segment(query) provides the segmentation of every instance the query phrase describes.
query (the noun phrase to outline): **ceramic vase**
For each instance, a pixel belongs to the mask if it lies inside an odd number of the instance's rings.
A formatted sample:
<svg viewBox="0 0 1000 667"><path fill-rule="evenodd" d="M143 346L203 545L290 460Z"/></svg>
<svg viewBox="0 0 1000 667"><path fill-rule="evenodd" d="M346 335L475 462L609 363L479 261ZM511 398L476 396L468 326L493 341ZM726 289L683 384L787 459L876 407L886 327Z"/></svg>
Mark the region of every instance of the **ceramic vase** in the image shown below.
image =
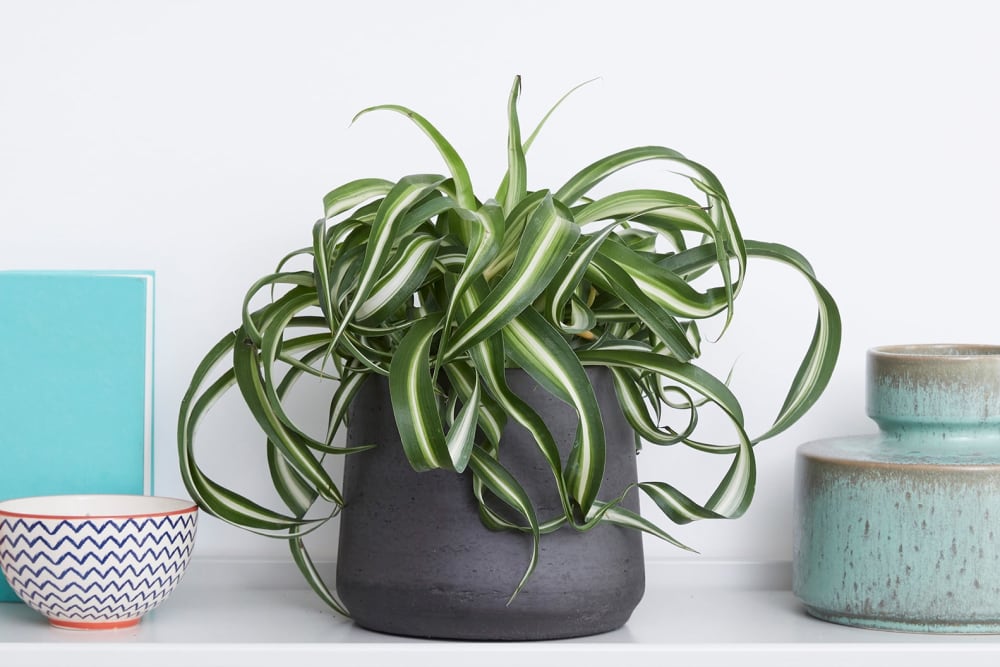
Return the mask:
<svg viewBox="0 0 1000 667"><path fill-rule="evenodd" d="M878 435L829 439L805 444L797 450L793 590L810 614L822 619L859 627L921 632L980 633L1000 631L1000 347L961 345L917 345L874 348L867 355L867 413L881 428Z"/></svg>
<svg viewBox="0 0 1000 667"><path fill-rule="evenodd" d="M357 624L372 630L409 636L480 640L535 640L590 635L622 627L644 594L644 568L641 533L612 525L601 525L586 533L564 527L541 537L538 568L514 600L508 603L530 560L531 538L526 533L489 531L481 523L470 475L444 471L414 472L403 455L384 378L369 379L351 406L348 445L377 444L374 449L349 456L346 460L336 590ZM605 369L588 369L601 409L607 437L607 467L598 498L609 500L637 479L634 436L617 402L610 373ZM527 431L511 420L503 431L499 461L516 476L534 502L540 522L562 513L550 470ZM542 389L525 372L508 371L508 385L544 418L565 459L576 436L577 416L571 408ZM633 493L625 506L638 512L638 501Z"/></svg>

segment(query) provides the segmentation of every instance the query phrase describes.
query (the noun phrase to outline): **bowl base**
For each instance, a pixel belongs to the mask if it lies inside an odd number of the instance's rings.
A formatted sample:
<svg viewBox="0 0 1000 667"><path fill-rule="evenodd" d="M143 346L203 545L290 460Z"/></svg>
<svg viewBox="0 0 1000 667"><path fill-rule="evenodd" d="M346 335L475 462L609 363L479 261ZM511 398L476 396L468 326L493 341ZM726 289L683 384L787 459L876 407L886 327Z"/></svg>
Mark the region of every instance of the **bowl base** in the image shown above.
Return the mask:
<svg viewBox="0 0 1000 667"><path fill-rule="evenodd" d="M988 619L978 620L935 618L930 617L923 619L918 618L906 619L858 615L824 610L804 604L805 611L810 615L821 620L837 624L867 629L911 633L944 634L970 634L983 635L1000 633L1000 622Z"/></svg>
<svg viewBox="0 0 1000 667"><path fill-rule="evenodd" d="M54 619L49 618L48 621L54 627L63 629L78 630L111 630L129 628L135 626L140 622L141 618L134 618L117 621L95 622L83 622Z"/></svg>

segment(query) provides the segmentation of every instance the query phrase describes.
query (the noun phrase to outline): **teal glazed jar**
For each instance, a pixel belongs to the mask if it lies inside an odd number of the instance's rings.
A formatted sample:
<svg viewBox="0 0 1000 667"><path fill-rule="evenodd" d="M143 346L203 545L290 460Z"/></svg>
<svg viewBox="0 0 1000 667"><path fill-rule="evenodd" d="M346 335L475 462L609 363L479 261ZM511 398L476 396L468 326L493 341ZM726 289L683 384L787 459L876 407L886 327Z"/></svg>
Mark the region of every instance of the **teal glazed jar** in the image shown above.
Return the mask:
<svg viewBox="0 0 1000 667"><path fill-rule="evenodd" d="M867 355L867 413L879 426L880 434L813 441L800 446L796 456L793 590L809 614L825 620L852 626L901 631L953 633L1000 633L1000 346L950 345L911 345L873 348Z"/></svg>

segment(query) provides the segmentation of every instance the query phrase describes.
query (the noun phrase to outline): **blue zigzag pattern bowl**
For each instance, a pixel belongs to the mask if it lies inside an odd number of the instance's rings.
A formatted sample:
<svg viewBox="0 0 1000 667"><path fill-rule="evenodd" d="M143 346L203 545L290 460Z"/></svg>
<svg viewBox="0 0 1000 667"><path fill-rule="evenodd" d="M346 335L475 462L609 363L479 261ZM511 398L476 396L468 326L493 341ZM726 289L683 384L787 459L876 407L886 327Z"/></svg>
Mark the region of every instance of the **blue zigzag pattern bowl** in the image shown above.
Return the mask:
<svg viewBox="0 0 1000 667"><path fill-rule="evenodd" d="M53 626L77 629L110 629L134 626L142 616L163 602L175 588L189 564L196 531L198 506L189 501L153 496L103 495L66 495L16 499L0 502L0 569L17 595L29 606L43 614Z"/></svg>

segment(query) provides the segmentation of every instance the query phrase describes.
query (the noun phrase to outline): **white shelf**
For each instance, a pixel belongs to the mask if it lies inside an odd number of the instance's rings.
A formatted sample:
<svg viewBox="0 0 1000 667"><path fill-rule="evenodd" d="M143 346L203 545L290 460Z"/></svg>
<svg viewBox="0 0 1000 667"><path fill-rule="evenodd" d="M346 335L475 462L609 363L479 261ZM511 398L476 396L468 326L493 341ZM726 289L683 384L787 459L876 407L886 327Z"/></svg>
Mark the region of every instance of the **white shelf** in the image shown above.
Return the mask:
<svg viewBox="0 0 1000 667"><path fill-rule="evenodd" d="M789 564L746 564L699 561L649 562L645 598L624 629L589 638L544 642L487 643L416 640L367 632L327 610L306 587L290 563L196 560L172 597L133 629L113 631L70 631L51 628L42 617L21 604L0 604L0 662L4 667L31 666L176 667L201 665L250 667L279 665L290 660L313 660L362 667L404 662L449 667L540 664L558 659L559 664L607 667L610 660L628 660L629 667L674 665L715 665L737 661L745 665L812 667L879 665L906 659L908 667L939 666L942 660L957 659L965 667L996 665L1000 659L1000 636L915 635L855 629L819 621L805 615L789 589Z"/></svg>

